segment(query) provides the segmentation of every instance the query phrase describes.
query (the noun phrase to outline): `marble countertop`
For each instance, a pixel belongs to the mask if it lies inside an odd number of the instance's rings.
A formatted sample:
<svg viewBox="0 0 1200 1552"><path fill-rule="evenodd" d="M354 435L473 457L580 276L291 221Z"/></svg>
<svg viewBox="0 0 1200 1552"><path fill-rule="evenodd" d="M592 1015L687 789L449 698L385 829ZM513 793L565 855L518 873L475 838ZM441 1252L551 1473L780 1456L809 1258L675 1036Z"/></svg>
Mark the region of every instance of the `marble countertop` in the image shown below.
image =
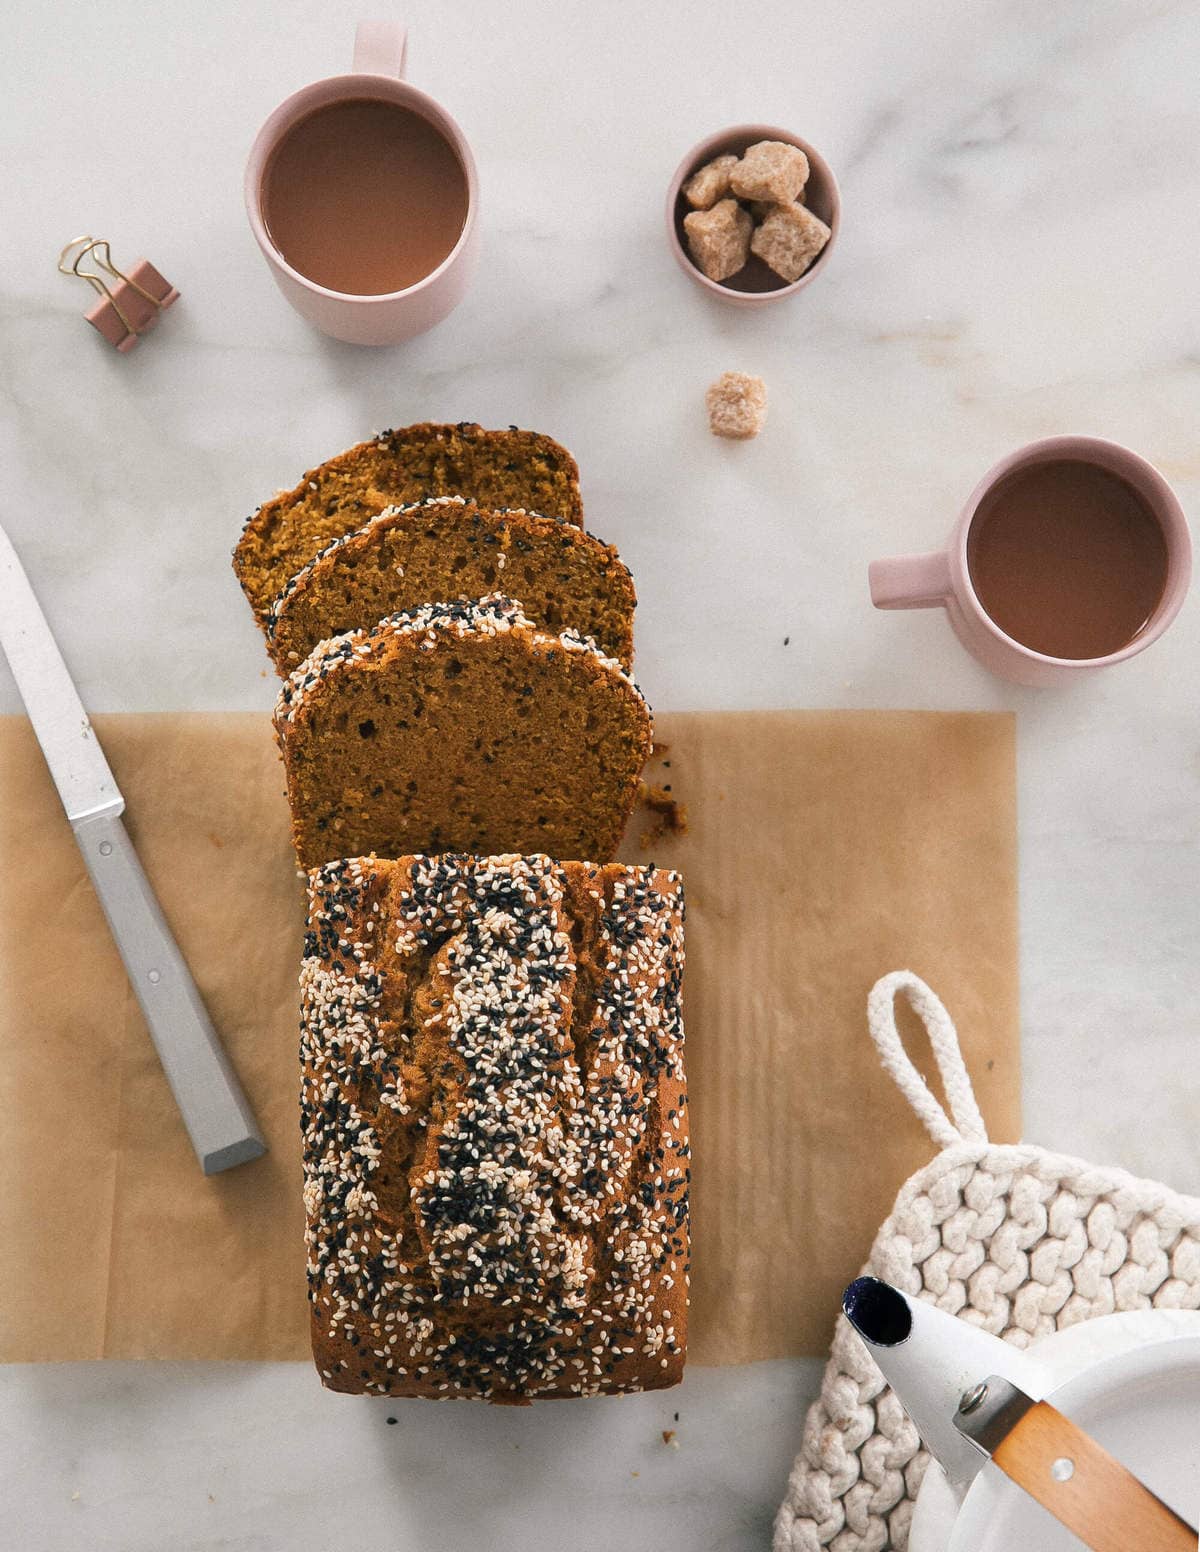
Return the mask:
<svg viewBox="0 0 1200 1552"><path fill-rule="evenodd" d="M227 563L243 514L310 463L380 427L425 418L539 426L578 454L591 527L620 547L639 585L639 675L656 706L1013 708L1019 721L1025 1127L1030 1138L1198 1189L1200 1082L1195 1076L1200 833L1200 613L1193 602L1156 648L1070 692L1022 691L993 680L957 648L940 614L874 615L865 591L868 558L939 543L980 473L1016 444L1057 431L1087 431L1131 444L1159 465L1194 512L1200 495L1200 348L1196 294L1199 5L1102 0L1058 5L766 1L738 12L704 5L409 3L409 77L455 113L476 150L483 190L483 266L465 305L435 332L400 349L366 352L318 337L283 305L253 244L241 209L240 168L258 122L291 89L349 63L354 11L322 3L64 2L10 12L0 122L12 212L0 228L0 444L3 514L91 709L267 708L273 695L259 642ZM0 1370L0 1494L11 1544L36 1552L223 1548L243 1552L550 1547L763 1548L819 1366L810 1362L695 1371L670 1395L510 1412L342 1401L322 1395L303 1366L74 1365ZM750 118L790 126L823 150L843 185L844 230L826 275L790 302L755 314L729 310L686 283L663 242L661 200L678 157L705 132ZM82 228L110 236L118 259L147 255L184 294L155 337L120 359L80 321L89 294L53 272L59 246ZM770 422L758 442L724 445L706 433L703 389L726 368L762 374L771 394ZM0 711L20 707L0 664Z"/></svg>

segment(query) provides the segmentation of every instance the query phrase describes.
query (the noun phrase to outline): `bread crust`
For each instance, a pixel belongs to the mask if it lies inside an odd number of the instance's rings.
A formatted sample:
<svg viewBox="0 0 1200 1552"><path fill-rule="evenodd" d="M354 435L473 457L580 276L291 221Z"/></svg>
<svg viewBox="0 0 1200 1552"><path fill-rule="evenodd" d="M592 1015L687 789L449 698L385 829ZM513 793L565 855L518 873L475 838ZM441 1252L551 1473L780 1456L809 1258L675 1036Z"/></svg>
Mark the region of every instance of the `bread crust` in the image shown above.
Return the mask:
<svg viewBox="0 0 1200 1552"><path fill-rule="evenodd" d="M269 651L281 675L291 672L323 638L372 624L376 619L438 599L483 596L501 587L517 599L535 624L555 632L564 625L591 639L628 671L632 664L635 592L632 580L616 549L564 520L518 509L492 510L461 496L441 496L385 510L358 529L333 541L290 579L272 605L264 626ZM371 604L342 610L353 618L332 618L332 594L362 592L363 577L371 579Z"/></svg>
<svg viewBox="0 0 1200 1552"><path fill-rule="evenodd" d="M678 875L645 867L552 862L548 857L452 857L339 860L309 874L309 923L302 976L302 1107L309 1290L314 1360L326 1387L346 1392L428 1397L476 1397L503 1402L660 1388L679 1381L686 1351L689 1159L680 995L683 961L683 895Z"/></svg>
<svg viewBox="0 0 1200 1552"><path fill-rule="evenodd" d="M545 434L517 429L487 430L474 422L456 424L426 423L385 431L309 469L296 486L263 503L247 520L233 554L233 569L261 626L286 581L336 537L356 529L389 505L438 495L459 494L475 497L487 505L524 507L577 524L583 522L578 467L570 452Z"/></svg>

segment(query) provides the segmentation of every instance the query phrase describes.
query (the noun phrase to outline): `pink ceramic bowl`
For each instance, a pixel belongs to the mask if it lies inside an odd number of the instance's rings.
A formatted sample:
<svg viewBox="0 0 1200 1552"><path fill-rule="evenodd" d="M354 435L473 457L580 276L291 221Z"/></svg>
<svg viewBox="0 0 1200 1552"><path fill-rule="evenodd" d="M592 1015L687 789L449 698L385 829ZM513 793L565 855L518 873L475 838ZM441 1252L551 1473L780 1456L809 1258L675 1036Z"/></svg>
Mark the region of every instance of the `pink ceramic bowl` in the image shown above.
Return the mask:
<svg viewBox="0 0 1200 1552"><path fill-rule="evenodd" d="M837 240L840 224L840 194L835 177L821 154L799 136L773 125L745 124L714 133L694 146L679 164L668 191L665 211L668 240L678 263L696 284L727 303L743 307L758 307L796 294L824 272ZM805 192L805 205L831 228L830 240L809 269L794 283L785 283L754 255L739 274L722 283L710 280L692 261L686 244L682 219L690 210L681 192L683 184L704 164L723 154L742 155L749 146L763 140L778 140L804 150L810 164L810 176Z"/></svg>

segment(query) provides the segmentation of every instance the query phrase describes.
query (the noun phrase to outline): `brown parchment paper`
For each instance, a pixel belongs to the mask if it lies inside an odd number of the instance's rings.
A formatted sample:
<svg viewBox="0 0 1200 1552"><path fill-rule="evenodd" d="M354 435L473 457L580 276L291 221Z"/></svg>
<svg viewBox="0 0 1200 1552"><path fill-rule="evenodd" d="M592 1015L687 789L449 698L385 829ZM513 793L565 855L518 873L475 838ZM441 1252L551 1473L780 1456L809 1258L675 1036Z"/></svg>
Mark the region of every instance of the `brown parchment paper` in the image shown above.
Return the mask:
<svg viewBox="0 0 1200 1552"><path fill-rule="evenodd" d="M930 980L953 1010L992 1137L1018 1137L1014 743L1011 718L976 713L681 713L657 718L663 751L648 774L688 806L691 831L654 842L653 859L684 871L688 900L685 1002L694 1156L692 1361L715 1364L822 1351L842 1285L858 1269L902 1179L929 1158L933 1147L879 1067L864 1027L865 993L878 974L907 965ZM96 717L96 728L128 801L127 826L265 1129L268 1157L209 1180L200 1175L35 741L24 718L0 718L0 1232L0 1360L27 1361L112 1357L307 1358L297 1109L297 970L303 896L289 853L281 774L266 718L251 713ZM636 815L623 855L639 861L650 817Z"/></svg>

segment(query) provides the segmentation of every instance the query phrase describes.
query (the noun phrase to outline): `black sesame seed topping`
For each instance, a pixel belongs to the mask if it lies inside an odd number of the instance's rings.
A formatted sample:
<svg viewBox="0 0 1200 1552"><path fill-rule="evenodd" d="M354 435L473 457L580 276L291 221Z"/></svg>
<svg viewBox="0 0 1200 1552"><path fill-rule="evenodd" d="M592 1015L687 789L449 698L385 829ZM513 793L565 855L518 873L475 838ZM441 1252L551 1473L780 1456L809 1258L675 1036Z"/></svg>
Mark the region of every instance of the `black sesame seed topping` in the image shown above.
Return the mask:
<svg viewBox="0 0 1200 1552"><path fill-rule="evenodd" d="M582 994L562 868L546 859L439 857L389 864L350 858L313 871L302 981L302 1112L310 1297L328 1381L391 1394L461 1394L505 1398L640 1388L677 1379L682 1346L673 1321L683 1301L687 1251L686 1128L682 1125L681 892L676 876L641 868L585 871L596 908L593 984ZM420 1053L431 1043L445 1053L430 1070ZM396 996L411 1000L412 1016L397 1018ZM388 952L387 979L376 963Z"/></svg>

